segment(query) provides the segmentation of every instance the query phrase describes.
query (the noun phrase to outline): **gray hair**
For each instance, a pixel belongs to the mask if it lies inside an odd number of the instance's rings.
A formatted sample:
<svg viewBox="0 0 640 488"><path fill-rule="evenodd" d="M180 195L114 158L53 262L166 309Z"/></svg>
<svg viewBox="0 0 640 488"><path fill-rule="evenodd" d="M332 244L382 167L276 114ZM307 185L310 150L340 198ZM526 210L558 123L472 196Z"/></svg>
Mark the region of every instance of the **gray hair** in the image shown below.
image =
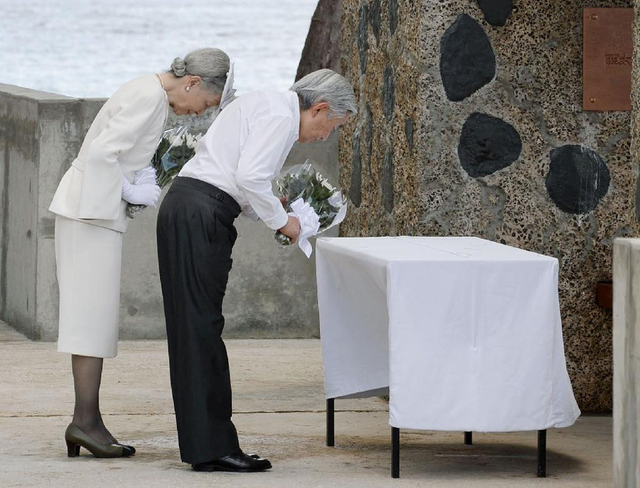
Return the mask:
<svg viewBox="0 0 640 488"><path fill-rule="evenodd" d="M204 88L211 92L218 94L223 92L224 87L230 67L230 61L228 55L222 50L215 48L203 48L189 52L184 59L179 57L175 58L169 71L179 78L185 76L198 76L202 78Z"/></svg>
<svg viewBox="0 0 640 488"><path fill-rule="evenodd" d="M348 80L339 74L329 69L321 69L305 76L291 86L290 90L296 92L300 101L301 110L306 110L312 107L315 103L326 102L329 104L329 115L332 117L344 117L349 112L354 115L357 114L357 109L354 91Z"/></svg>

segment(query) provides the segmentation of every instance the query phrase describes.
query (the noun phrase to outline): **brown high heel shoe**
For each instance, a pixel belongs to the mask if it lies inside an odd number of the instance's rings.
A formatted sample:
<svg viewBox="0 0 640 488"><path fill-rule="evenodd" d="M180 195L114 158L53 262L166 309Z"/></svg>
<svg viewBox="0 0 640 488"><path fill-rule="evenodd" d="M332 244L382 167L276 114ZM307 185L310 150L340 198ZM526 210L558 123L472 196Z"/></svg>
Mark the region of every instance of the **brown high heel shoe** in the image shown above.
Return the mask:
<svg viewBox="0 0 640 488"><path fill-rule="evenodd" d="M73 423L70 423L65 432L65 440L67 445L68 457L78 457L81 446L90 451L96 458L106 458L129 457L135 453L135 449L130 446L126 446L119 444L103 444L98 442L88 435Z"/></svg>

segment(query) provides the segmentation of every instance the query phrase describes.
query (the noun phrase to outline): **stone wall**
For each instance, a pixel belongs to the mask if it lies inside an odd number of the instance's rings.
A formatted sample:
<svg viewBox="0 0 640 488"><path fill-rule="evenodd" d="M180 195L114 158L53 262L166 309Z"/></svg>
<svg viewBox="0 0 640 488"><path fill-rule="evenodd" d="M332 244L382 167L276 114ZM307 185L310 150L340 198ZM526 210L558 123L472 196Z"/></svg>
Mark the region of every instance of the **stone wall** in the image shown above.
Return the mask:
<svg viewBox="0 0 640 488"><path fill-rule="evenodd" d="M48 208L59 181L77 154L85 134L104 100L82 100L0 84L0 200L2 204L0 223L0 319L34 340L56 340L58 321L58 291L55 273L54 218ZM233 253L234 264L225 301L225 337L260 338L309 338L319 336L314 259L307 259L298 248L281 249L266 226L240 218L237 222L239 237ZM166 337L155 242L156 209L146 209L131 223L123 241L123 252L120 337L124 339L153 339ZM337 138L335 134L328 142L294 146L285 166L296 164L311 158L325 175L337 180Z"/></svg>
<svg viewBox="0 0 640 488"><path fill-rule="evenodd" d="M354 206L341 229L342 235L474 235L559 258L560 264L560 292L567 363L579 404L584 411L611 411L612 402L612 313L595 304L596 282L612 279L612 244L615 237L637 235L640 229L634 205L638 167L630 154L630 112L586 112L582 110L582 7L631 7L632 1L575 1L500 2L452 1L344 0L342 70L356 84L360 110L357 120L340 134L341 180Z"/></svg>

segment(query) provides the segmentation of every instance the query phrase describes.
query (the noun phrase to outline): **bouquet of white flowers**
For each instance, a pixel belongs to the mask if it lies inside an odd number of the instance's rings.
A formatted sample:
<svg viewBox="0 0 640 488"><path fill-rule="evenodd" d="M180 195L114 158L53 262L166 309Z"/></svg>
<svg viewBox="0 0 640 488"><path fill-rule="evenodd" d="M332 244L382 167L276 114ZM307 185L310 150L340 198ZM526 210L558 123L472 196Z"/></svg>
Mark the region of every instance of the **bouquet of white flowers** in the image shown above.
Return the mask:
<svg viewBox="0 0 640 488"><path fill-rule="evenodd" d="M151 166L156 170L156 182L159 187L163 188L169 184L178 174L186 162L190 160L195 154L195 148L198 142L201 138L203 134L191 134L188 130L188 126L183 125L172 128L165 131L151 162ZM145 206L141 205L128 204L126 210L127 217L134 219Z"/></svg>
<svg viewBox="0 0 640 488"><path fill-rule="evenodd" d="M293 166L280 175L276 182L276 194L281 200L286 211L300 220L301 232L298 241L300 247L308 257L311 253L311 247L307 239L339 224L346 217L347 202L340 189L333 185L314 168L312 161L307 160L304 164ZM291 240L277 230L275 236L276 241L283 245L291 245Z"/></svg>

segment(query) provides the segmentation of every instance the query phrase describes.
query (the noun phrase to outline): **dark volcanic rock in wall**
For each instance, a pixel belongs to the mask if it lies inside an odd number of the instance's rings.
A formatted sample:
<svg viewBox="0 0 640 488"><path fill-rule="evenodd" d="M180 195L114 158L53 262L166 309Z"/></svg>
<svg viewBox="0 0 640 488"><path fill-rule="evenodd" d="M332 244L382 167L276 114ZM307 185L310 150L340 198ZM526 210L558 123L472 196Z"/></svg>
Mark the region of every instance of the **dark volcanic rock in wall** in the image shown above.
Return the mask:
<svg viewBox="0 0 640 488"><path fill-rule="evenodd" d="M390 31L391 35L394 35L398 25L398 0L389 0L389 13Z"/></svg>
<svg viewBox="0 0 640 488"><path fill-rule="evenodd" d="M513 0L477 0L479 6L484 13L485 19L488 23L494 26L504 26L513 9Z"/></svg>
<svg viewBox="0 0 640 488"><path fill-rule="evenodd" d="M359 207L361 203L362 170L360 147L360 135L358 130L355 130L353 138L352 159L350 184L349 193L349 197L355 206Z"/></svg>
<svg viewBox="0 0 640 488"><path fill-rule="evenodd" d="M411 117L407 117L405 120L405 134L410 152L413 152L414 140L414 119Z"/></svg>
<svg viewBox="0 0 640 488"><path fill-rule="evenodd" d="M489 39L485 32L478 22L466 14L461 14L457 19L447 30L444 34L441 41L440 66L441 77L447 97L450 101L461 101L468 97L493 79L496 71L496 58Z"/></svg>
<svg viewBox="0 0 640 488"><path fill-rule="evenodd" d="M367 5L363 4L360 8L359 12L358 33L357 40L359 55L361 73L365 74L368 62L368 51L369 47L368 40L369 10Z"/></svg>
<svg viewBox="0 0 640 488"><path fill-rule="evenodd" d="M520 135L515 128L501 119L480 113L473 113L464 124L459 142L458 153L461 164L467 173L473 177L487 176L508 166L519 158L522 148Z"/></svg>
<svg viewBox="0 0 640 488"><path fill-rule="evenodd" d="M373 0L370 5L369 12L369 21L370 21L374 36L376 38L376 42L379 43L380 41L381 12L381 7L380 0Z"/></svg>
<svg viewBox="0 0 640 488"><path fill-rule="evenodd" d="M393 161L393 146L388 146L383 165L382 178L382 193L383 203L386 211L390 213L393 209L394 203L394 186L393 182L394 178Z"/></svg>
<svg viewBox="0 0 640 488"><path fill-rule="evenodd" d="M367 167L370 177L371 175L371 161L373 150L373 137L374 127L373 114L370 106L367 102L365 113L365 118L364 129L365 127L364 141L366 141L367 147L366 157Z"/></svg>
<svg viewBox="0 0 640 488"><path fill-rule="evenodd" d="M558 207L565 212L573 214L582 214L587 213L595 209L603 196L607 193L610 182L610 173L605 162L597 153L590 149L579 145L565 145L551 151L550 155L551 159L549 171L546 180L546 186L549 196Z"/></svg>

